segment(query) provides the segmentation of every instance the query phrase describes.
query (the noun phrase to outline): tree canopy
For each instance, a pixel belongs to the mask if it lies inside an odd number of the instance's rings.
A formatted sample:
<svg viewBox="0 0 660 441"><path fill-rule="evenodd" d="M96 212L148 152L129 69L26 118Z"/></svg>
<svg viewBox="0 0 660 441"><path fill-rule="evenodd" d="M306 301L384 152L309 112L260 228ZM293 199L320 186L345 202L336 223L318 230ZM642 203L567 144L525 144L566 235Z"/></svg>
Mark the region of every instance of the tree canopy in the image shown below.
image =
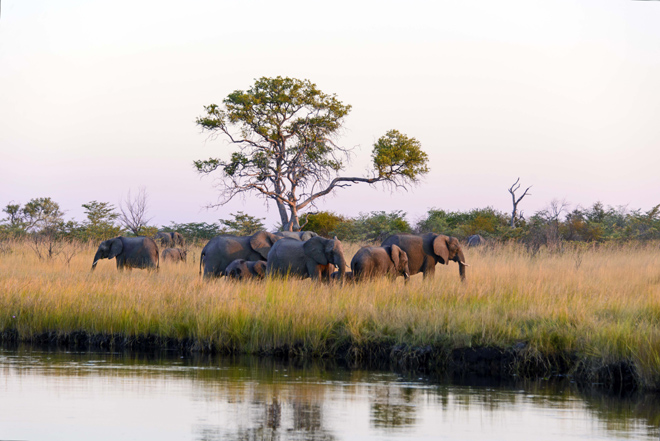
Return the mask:
<svg viewBox="0 0 660 441"><path fill-rule="evenodd" d="M236 147L227 160L216 158L195 161L194 165L200 173L207 174L219 171L222 176L220 204L224 204L239 194L254 192L276 202L284 230L299 230L299 213L313 204L315 200L337 189L361 182L372 184L383 182L404 188L418 180L420 176L428 172L427 157L418 141L395 130L390 131L376 142L372 152L373 170L365 177L338 176L345 168L350 150L337 144L336 139L352 106L340 102L335 95L325 94L309 81L279 77L272 78L260 77L248 91L238 90L228 95L222 105L212 104L205 107L206 113L195 121L201 128L215 137L221 135Z"/></svg>

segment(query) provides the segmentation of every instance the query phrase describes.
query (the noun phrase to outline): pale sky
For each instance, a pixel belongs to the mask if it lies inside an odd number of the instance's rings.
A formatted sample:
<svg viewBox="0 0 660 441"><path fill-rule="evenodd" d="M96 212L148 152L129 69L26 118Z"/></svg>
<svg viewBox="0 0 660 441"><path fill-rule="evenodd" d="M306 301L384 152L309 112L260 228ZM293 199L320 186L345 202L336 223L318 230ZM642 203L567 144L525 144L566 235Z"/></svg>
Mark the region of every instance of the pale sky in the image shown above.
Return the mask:
<svg viewBox="0 0 660 441"><path fill-rule="evenodd" d="M429 209L466 210L490 206L508 213L512 209L508 189L519 176L523 187L534 185L520 206L528 217L556 198L587 207L599 200L608 205L647 210L660 202L660 2L624 0L331 1L187 1L3 0L0 21L0 205L50 196L67 212L66 218L84 219L82 204L94 200L117 204L129 192L146 186L154 225L166 225L170 222L214 222L239 210L266 219L269 228L279 220L276 208L255 197L235 200L215 212L202 208L218 200L212 177L201 178L192 168L192 160L228 156L233 149L220 139L211 142L194 123L206 104L220 103L231 91L248 89L258 77L279 75L312 80L324 93L332 93L354 109L346 118L342 146L356 146L351 166L343 175L364 176L374 141L392 128L418 139L429 156L431 171L421 184L406 193L358 185L321 200L316 208L355 217L359 212L404 210L413 223Z"/></svg>

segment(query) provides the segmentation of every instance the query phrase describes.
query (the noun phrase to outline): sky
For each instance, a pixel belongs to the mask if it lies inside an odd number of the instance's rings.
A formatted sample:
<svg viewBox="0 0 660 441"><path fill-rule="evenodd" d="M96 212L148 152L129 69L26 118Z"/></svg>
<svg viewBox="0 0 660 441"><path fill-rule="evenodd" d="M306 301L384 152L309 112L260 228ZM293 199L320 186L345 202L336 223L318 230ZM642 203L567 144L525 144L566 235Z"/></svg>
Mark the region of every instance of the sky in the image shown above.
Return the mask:
<svg viewBox="0 0 660 441"><path fill-rule="evenodd" d="M269 228L280 220L275 207L252 195L211 210L204 207L218 203L217 177L198 175L192 161L212 157L228 158L233 148L221 138L212 140L194 123L206 104L219 103L232 91L249 89L258 77L285 76L308 80L352 107L338 144L354 148L350 165L341 175L366 176L373 142L392 128L419 140L429 157L430 174L408 191L394 191L382 186L355 185L320 200L315 208L349 216L375 211L403 210L413 223L431 208L462 211L489 206L508 213L513 206L508 189L519 177L522 189L533 186L519 207L527 217L557 199L586 208L599 200L606 205L648 210L660 203L660 197L660 1L604 0L335 1L189 1L3 0L0 19L0 206L26 202L35 197L52 197L66 212L65 218L84 219L83 204L93 200L118 203L144 186L148 195L151 225L193 222L214 222L240 210L263 219Z"/></svg>

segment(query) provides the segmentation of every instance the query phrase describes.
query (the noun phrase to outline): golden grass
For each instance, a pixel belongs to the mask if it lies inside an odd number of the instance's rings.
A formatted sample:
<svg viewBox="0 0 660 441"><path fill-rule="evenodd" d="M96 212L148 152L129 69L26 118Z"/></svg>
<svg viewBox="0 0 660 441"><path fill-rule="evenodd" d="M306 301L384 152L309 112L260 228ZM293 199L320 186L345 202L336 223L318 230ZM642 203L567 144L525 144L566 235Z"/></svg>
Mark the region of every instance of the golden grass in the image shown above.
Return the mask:
<svg viewBox="0 0 660 441"><path fill-rule="evenodd" d="M518 342L526 342L530 354L572 353L604 363L626 360L634 362L646 387L660 388L660 248L657 243L576 248L560 253L539 252L533 256L517 245L466 250L468 283L460 283L457 265L437 266L434 280L423 280L421 275L413 276L406 285L401 277L393 283L385 279L354 285L321 285L308 280L268 280L263 282L233 283L223 279L206 283L198 277L199 249L190 249L187 264L162 264L158 274L140 270L117 272L114 260L101 260L94 273L89 272L96 245L87 245L66 264L63 259L39 260L27 244L17 243L5 244L0 260L0 331L17 330L22 339L52 331L63 333L85 331L92 334L149 335L179 339L192 339L202 344L249 353L285 347L317 355L331 355L341 343L362 344L381 343L417 345L440 345L446 348L485 346L509 347ZM348 262L359 246L344 244Z"/></svg>

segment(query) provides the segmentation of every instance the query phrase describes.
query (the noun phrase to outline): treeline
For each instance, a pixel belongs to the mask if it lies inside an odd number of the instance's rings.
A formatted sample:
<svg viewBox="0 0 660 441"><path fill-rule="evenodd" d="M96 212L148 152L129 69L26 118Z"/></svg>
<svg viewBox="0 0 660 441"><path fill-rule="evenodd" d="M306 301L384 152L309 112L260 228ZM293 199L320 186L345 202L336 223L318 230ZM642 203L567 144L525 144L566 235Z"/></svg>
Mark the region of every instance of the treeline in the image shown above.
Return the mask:
<svg viewBox="0 0 660 441"><path fill-rule="evenodd" d="M579 207L567 211L567 205L553 200L546 209L534 213L530 218L516 218L512 227L510 214L489 207L462 211L449 211L433 208L414 223L409 222L404 211L379 211L361 214L356 217L347 217L340 214L324 211L309 214L301 218L302 229L312 231L326 237L336 237L349 242L378 242L395 233L423 233L433 231L457 237L462 240L476 234L492 240L503 241L516 240L533 246L554 245L563 241L592 242L646 240L660 239L660 204L646 211L607 206L598 202L587 208ZM122 225L120 216L109 202L92 201L83 205L86 217L82 222L64 219L64 213L58 203L47 197L33 199L24 205L11 203L2 210L7 216L0 220L0 239L26 237L55 241L60 240L98 241L121 235L132 235L135 229ZM198 222L175 223L165 226L141 225L139 235L153 236L157 231L178 231L190 241L205 241L222 234L249 235L259 230L268 229L263 223L263 219L240 212L230 214L230 219L222 219L215 223Z"/></svg>
<svg viewBox="0 0 660 441"><path fill-rule="evenodd" d="M537 212L528 219L516 218L512 227L510 214L499 211L490 207L474 209L466 211L448 211L432 208L420 219L412 225L405 217L405 213L401 211L385 212L374 212L353 218L347 218L337 214L328 212L321 212L309 215L304 230L311 230L327 237L336 235L343 240L356 241L380 241L393 233L414 233L439 232L464 240L473 235L480 235L487 239L502 241L516 240L534 246L548 245L552 246L563 241L594 242L644 240L660 239L660 204L647 211L626 209L622 207L606 207L600 201L587 208L578 207L568 212L565 204L553 200L548 207Z"/></svg>

